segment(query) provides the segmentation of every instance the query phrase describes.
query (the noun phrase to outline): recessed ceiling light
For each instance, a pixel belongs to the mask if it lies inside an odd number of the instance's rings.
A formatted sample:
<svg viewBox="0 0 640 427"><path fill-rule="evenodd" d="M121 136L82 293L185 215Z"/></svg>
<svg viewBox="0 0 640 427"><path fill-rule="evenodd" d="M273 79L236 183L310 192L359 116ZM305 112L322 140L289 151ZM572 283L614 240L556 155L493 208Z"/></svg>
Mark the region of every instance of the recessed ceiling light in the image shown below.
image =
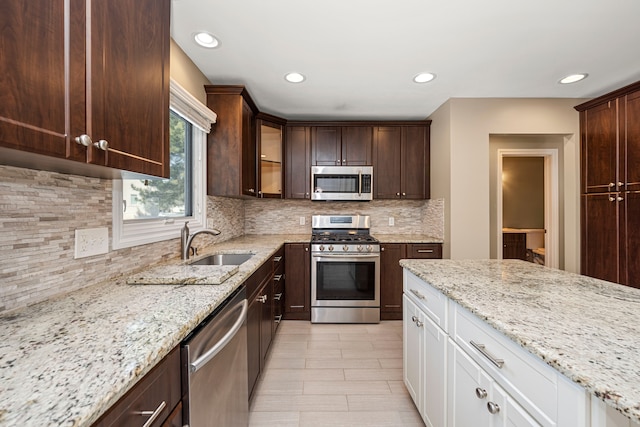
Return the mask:
<svg viewBox="0 0 640 427"><path fill-rule="evenodd" d="M215 48L219 46L219 41L216 37L211 34L207 32L200 32L193 35L196 42L201 46L208 48Z"/></svg>
<svg viewBox="0 0 640 427"><path fill-rule="evenodd" d="M568 84L577 82L586 78L589 75L586 73L581 73L577 74L572 74L565 77L558 82L561 84Z"/></svg>
<svg viewBox="0 0 640 427"><path fill-rule="evenodd" d="M414 82L419 83L426 83L431 81L436 78L435 74L431 73L420 73L413 77Z"/></svg>
<svg viewBox="0 0 640 427"><path fill-rule="evenodd" d="M302 74L297 72L292 72L285 75L285 80L291 83L300 83L304 81L306 77Z"/></svg>

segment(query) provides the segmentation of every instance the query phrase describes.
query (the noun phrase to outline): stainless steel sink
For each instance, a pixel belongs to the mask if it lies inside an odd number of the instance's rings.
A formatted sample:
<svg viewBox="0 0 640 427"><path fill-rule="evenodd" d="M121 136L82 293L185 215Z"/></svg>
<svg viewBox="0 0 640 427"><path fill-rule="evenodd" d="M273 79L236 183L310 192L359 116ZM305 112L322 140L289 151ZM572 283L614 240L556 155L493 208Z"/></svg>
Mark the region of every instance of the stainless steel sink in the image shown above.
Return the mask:
<svg viewBox="0 0 640 427"><path fill-rule="evenodd" d="M190 265L239 265L245 262L251 258L255 254L247 253L242 253L238 254L234 253L224 253L218 254L210 255L196 261L190 263Z"/></svg>

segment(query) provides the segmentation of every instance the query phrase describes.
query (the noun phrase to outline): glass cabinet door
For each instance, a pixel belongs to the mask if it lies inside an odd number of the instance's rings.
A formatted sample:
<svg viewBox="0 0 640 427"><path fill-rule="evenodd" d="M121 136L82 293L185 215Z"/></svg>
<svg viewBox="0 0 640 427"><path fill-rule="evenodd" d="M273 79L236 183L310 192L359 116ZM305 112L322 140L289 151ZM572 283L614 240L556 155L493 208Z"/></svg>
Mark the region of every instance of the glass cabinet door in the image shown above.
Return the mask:
<svg viewBox="0 0 640 427"><path fill-rule="evenodd" d="M276 198L283 198L283 127L282 125L259 119L258 122L258 152L259 160L258 164L259 190L259 197Z"/></svg>

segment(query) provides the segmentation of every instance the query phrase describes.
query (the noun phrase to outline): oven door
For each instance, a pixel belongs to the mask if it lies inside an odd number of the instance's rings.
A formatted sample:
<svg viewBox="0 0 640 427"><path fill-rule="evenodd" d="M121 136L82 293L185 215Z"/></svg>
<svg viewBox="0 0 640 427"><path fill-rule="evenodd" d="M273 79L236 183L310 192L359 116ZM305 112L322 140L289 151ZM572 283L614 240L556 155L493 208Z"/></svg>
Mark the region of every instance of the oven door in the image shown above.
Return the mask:
<svg viewBox="0 0 640 427"><path fill-rule="evenodd" d="M322 307L380 307L380 254L322 254L312 254L311 273L311 306Z"/></svg>

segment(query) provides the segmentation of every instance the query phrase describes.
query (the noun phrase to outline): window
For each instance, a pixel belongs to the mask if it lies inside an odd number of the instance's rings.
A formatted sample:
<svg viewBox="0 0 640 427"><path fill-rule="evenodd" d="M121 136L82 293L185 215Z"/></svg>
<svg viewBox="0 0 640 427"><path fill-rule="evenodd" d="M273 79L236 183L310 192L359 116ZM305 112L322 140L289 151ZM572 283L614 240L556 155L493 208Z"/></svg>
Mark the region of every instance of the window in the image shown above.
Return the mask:
<svg viewBox="0 0 640 427"><path fill-rule="evenodd" d="M112 250L177 238L185 221L189 221L189 228L194 232L206 225L206 134L210 129L211 123L215 123L216 115L171 79L170 144L170 179L122 179L113 181L113 231Z"/></svg>

